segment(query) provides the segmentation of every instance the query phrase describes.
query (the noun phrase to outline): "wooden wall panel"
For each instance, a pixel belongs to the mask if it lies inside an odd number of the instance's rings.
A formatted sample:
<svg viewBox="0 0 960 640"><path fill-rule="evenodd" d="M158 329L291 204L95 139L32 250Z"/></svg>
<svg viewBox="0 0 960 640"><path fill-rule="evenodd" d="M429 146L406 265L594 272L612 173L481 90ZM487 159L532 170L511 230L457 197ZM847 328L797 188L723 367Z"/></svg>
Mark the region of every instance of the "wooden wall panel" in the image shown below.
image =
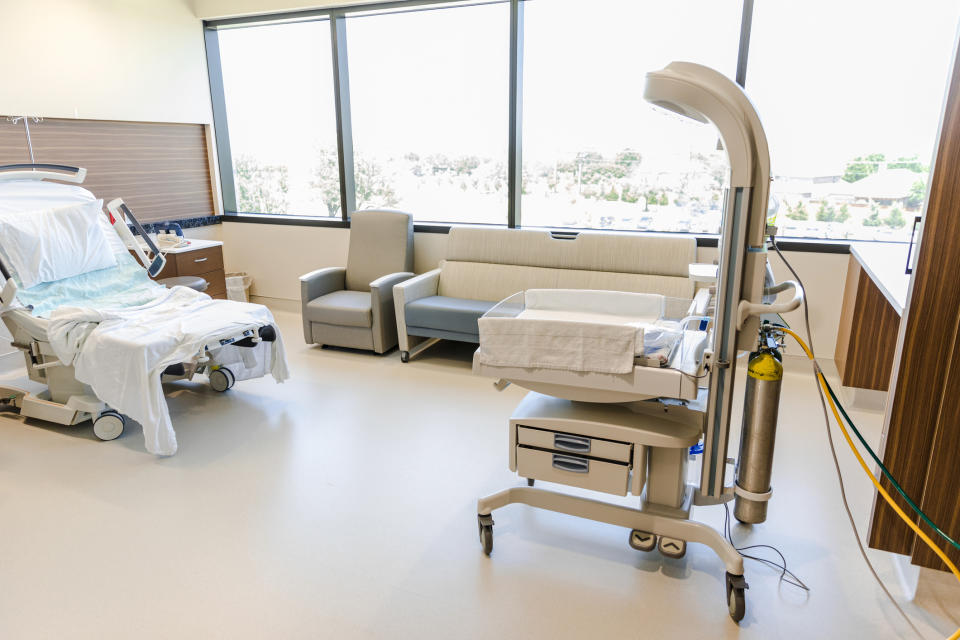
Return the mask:
<svg viewBox="0 0 960 640"><path fill-rule="evenodd" d="M843 386L883 391L888 391L899 331L900 316L864 269L857 263L857 269L850 268L856 279L849 339L846 341L844 359L838 361Z"/></svg>
<svg viewBox="0 0 960 640"><path fill-rule="evenodd" d="M88 171L84 186L106 202L120 196L143 222L210 216L215 214L214 194L211 179L206 126L198 124L149 123L61 119L44 119L38 123L29 123L36 162L85 167ZM23 123L12 124L5 116L0 116L0 164L8 164L30 162Z"/></svg>
<svg viewBox="0 0 960 640"><path fill-rule="evenodd" d="M837 338L834 355L834 360L840 374L842 383L846 376L847 362L847 355L855 321L854 313L860 276L862 268L858 261L851 252L848 261L848 266L841 307L841 312Z"/></svg>
<svg viewBox="0 0 960 640"><path fill-rule="evenodd" d="M911 297L904 318L905 326L895 383L889 398L882 446L884 463L908 493L918 501L930 517L954 537L960 536L960 473L956 470L960 452L960 348L957 344L958 320L957 311L960 307L960 129L960 65L955 55L923 228L913 280ZM871 547L912 555L914 563L942 569L942 564L879 497L875 499L869 541ZM960 552L942 543L954 561L960 562ZM885 479L884 486L891 494L897 495ZM907 505L896 497L903 508L909 512Z"/></svg>

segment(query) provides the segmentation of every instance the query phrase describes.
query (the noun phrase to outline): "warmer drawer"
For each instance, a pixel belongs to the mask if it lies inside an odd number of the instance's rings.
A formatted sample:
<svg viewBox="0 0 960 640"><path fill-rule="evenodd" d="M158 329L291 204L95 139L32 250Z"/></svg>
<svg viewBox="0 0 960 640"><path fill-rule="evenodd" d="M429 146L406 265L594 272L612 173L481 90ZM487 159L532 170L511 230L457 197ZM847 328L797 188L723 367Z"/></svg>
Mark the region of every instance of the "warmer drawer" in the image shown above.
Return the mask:
<svg viewBox="0 0 960 640"><path fill-rule="evenodd" d="M632 455L632 445L628 443L592 438L584 436L522 426L517 425L517 444L553 450L558 452L589 456L593 458L629 463Z"/></svg>
<svg viewBox="0 0 960 640"><path fill-rule="evenodd" d="M629 471L628 464L603 461L575 455L517 446L517 473L523 477L564 484L623 496L627 494Z"/></svg>

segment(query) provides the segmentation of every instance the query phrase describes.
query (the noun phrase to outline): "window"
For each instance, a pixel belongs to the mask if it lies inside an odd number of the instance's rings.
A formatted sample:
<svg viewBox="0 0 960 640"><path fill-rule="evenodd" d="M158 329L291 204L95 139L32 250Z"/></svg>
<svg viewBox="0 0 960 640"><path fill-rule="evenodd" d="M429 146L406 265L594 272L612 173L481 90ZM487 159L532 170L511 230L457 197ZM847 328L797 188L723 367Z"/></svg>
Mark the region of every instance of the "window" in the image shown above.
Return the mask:
<svg viewBox="0 0 960 640"><path fill-rule="evenodd" d="M227 29L218 34L237 211L246 212L316 216L341 216L330 28L327 20Z"/></svg>
<svg viewBox="0 0 960 640"><path fill-rule="evenodd" d="M505 224L518 201L520 226L641 230L713 234L719 231L729 165L714 128L655 108L643 100L644 74L677 59L705 64L733 78L738 70L766 128L774 180L771 199L781 236L867 240L908 240L912 218L922 210L960 9L956 0L909 3L869 0L788 2L753 0L750 30L741 34L745 0L674 0L670 2L556 0L426 1L422 4L385 2L207 22L210 67L215 103L218 148L228 161L223 182L226 211L345 219L353 208L391 207L413 212L416 222ZM515 131L510 127L511 86L517 76L522 116ZM522 161L519 175L507 175L512 153ZM511 43L512 16L520 17L517 42ZM511 44L520 52L518 68L512 69ZM340 194L341 178L353 191ZM521 139L510 148L512 132Z"/></svg>
<svg viewBox="0 0 960 640"><path fill-rule="evenodd" d="M754 10L746 88L763 120L770 147L774 202L778 205L777 224L782 235L819 238L878 240L909 240L912 218L922 210L960 10L960 3L950 0L913 3L812 0L802 3L757 0Z"/></svg>
<svg viewBox="0 0 960 640"><path fill-rule="evenodd" d="M357 208L394 207L413 213L417 221L504 224L507 213L507 120L509 29L509 4L501 3L348 17L346 21Z"/></svg>
<svg viewBox="0 0 960 640"><path fill-rule="evenodd" d="M533 0L525 3L523 145L522 225L527 226L553 226L716 233L720 224L723 189L730 170L724 153L718 150L716 129L654 108L643 100L644 74L678 59L704 64L735 77L742 6L739 0L651 2L596 1L586 4L580 0Z"/></svg>

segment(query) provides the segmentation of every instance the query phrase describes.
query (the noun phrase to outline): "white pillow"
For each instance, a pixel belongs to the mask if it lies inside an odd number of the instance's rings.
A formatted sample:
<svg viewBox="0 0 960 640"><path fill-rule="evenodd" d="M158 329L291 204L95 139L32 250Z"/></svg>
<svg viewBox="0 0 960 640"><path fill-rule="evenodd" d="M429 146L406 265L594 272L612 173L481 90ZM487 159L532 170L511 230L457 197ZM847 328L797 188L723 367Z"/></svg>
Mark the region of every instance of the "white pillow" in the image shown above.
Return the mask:
<svg viewBox="0 0 960 640"><path fill-rule="evenodd" d="M25 290L46 282L50 282L117 265L116 259L98 219L102 214L102 200L98 200L28 212L12 212L0 214L0 245Z"/></svg>

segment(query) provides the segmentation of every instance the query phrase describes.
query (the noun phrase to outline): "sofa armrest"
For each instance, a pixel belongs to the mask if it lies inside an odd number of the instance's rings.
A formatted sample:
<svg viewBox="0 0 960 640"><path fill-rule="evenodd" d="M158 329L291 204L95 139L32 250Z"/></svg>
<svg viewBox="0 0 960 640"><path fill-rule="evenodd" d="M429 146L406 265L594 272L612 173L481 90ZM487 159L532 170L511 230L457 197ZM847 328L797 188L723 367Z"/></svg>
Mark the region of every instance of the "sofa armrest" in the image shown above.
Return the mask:
<svg viewBox="0 0 960 640"><path fill-rule="evenodd" d="M394 296L395 300L402 300L404 304L426 297L438 295L440 274L441 270L438 268L416 276L394 286Z"/></svg>
<svg viewBox="0 0 960 640"><path fill-rule="evenodd" d="M709 287L703 287L698 290L692 301L687 313L687 315L703 316L706 315L712 295Z"/></svg>
<svg viewBox="0 0 960 640"><path fill-rule="evenodd" d="M345 267L330 267L317 270L299 277L301 288L301 303L305 304L319 297L339 290L343 290L345 286Z"/></svg>
<svg viewBox="0 0 960 640"><path fill-rule="evenodd" d="M413 301L438 294L441 269L437 268L394 285L393 294L399 345L401 350L409 352L412 346L410 338L407 334L405 320L405 305Z"/></svg>
<svg viewBox="0 0 960 640"><path fill-rule="evenodd" d="M399 272L379 277L370 283L374 350L378 353L383 353L397 344L397 331L393 289L395 285L414 277L414 272Z"/></svg>

